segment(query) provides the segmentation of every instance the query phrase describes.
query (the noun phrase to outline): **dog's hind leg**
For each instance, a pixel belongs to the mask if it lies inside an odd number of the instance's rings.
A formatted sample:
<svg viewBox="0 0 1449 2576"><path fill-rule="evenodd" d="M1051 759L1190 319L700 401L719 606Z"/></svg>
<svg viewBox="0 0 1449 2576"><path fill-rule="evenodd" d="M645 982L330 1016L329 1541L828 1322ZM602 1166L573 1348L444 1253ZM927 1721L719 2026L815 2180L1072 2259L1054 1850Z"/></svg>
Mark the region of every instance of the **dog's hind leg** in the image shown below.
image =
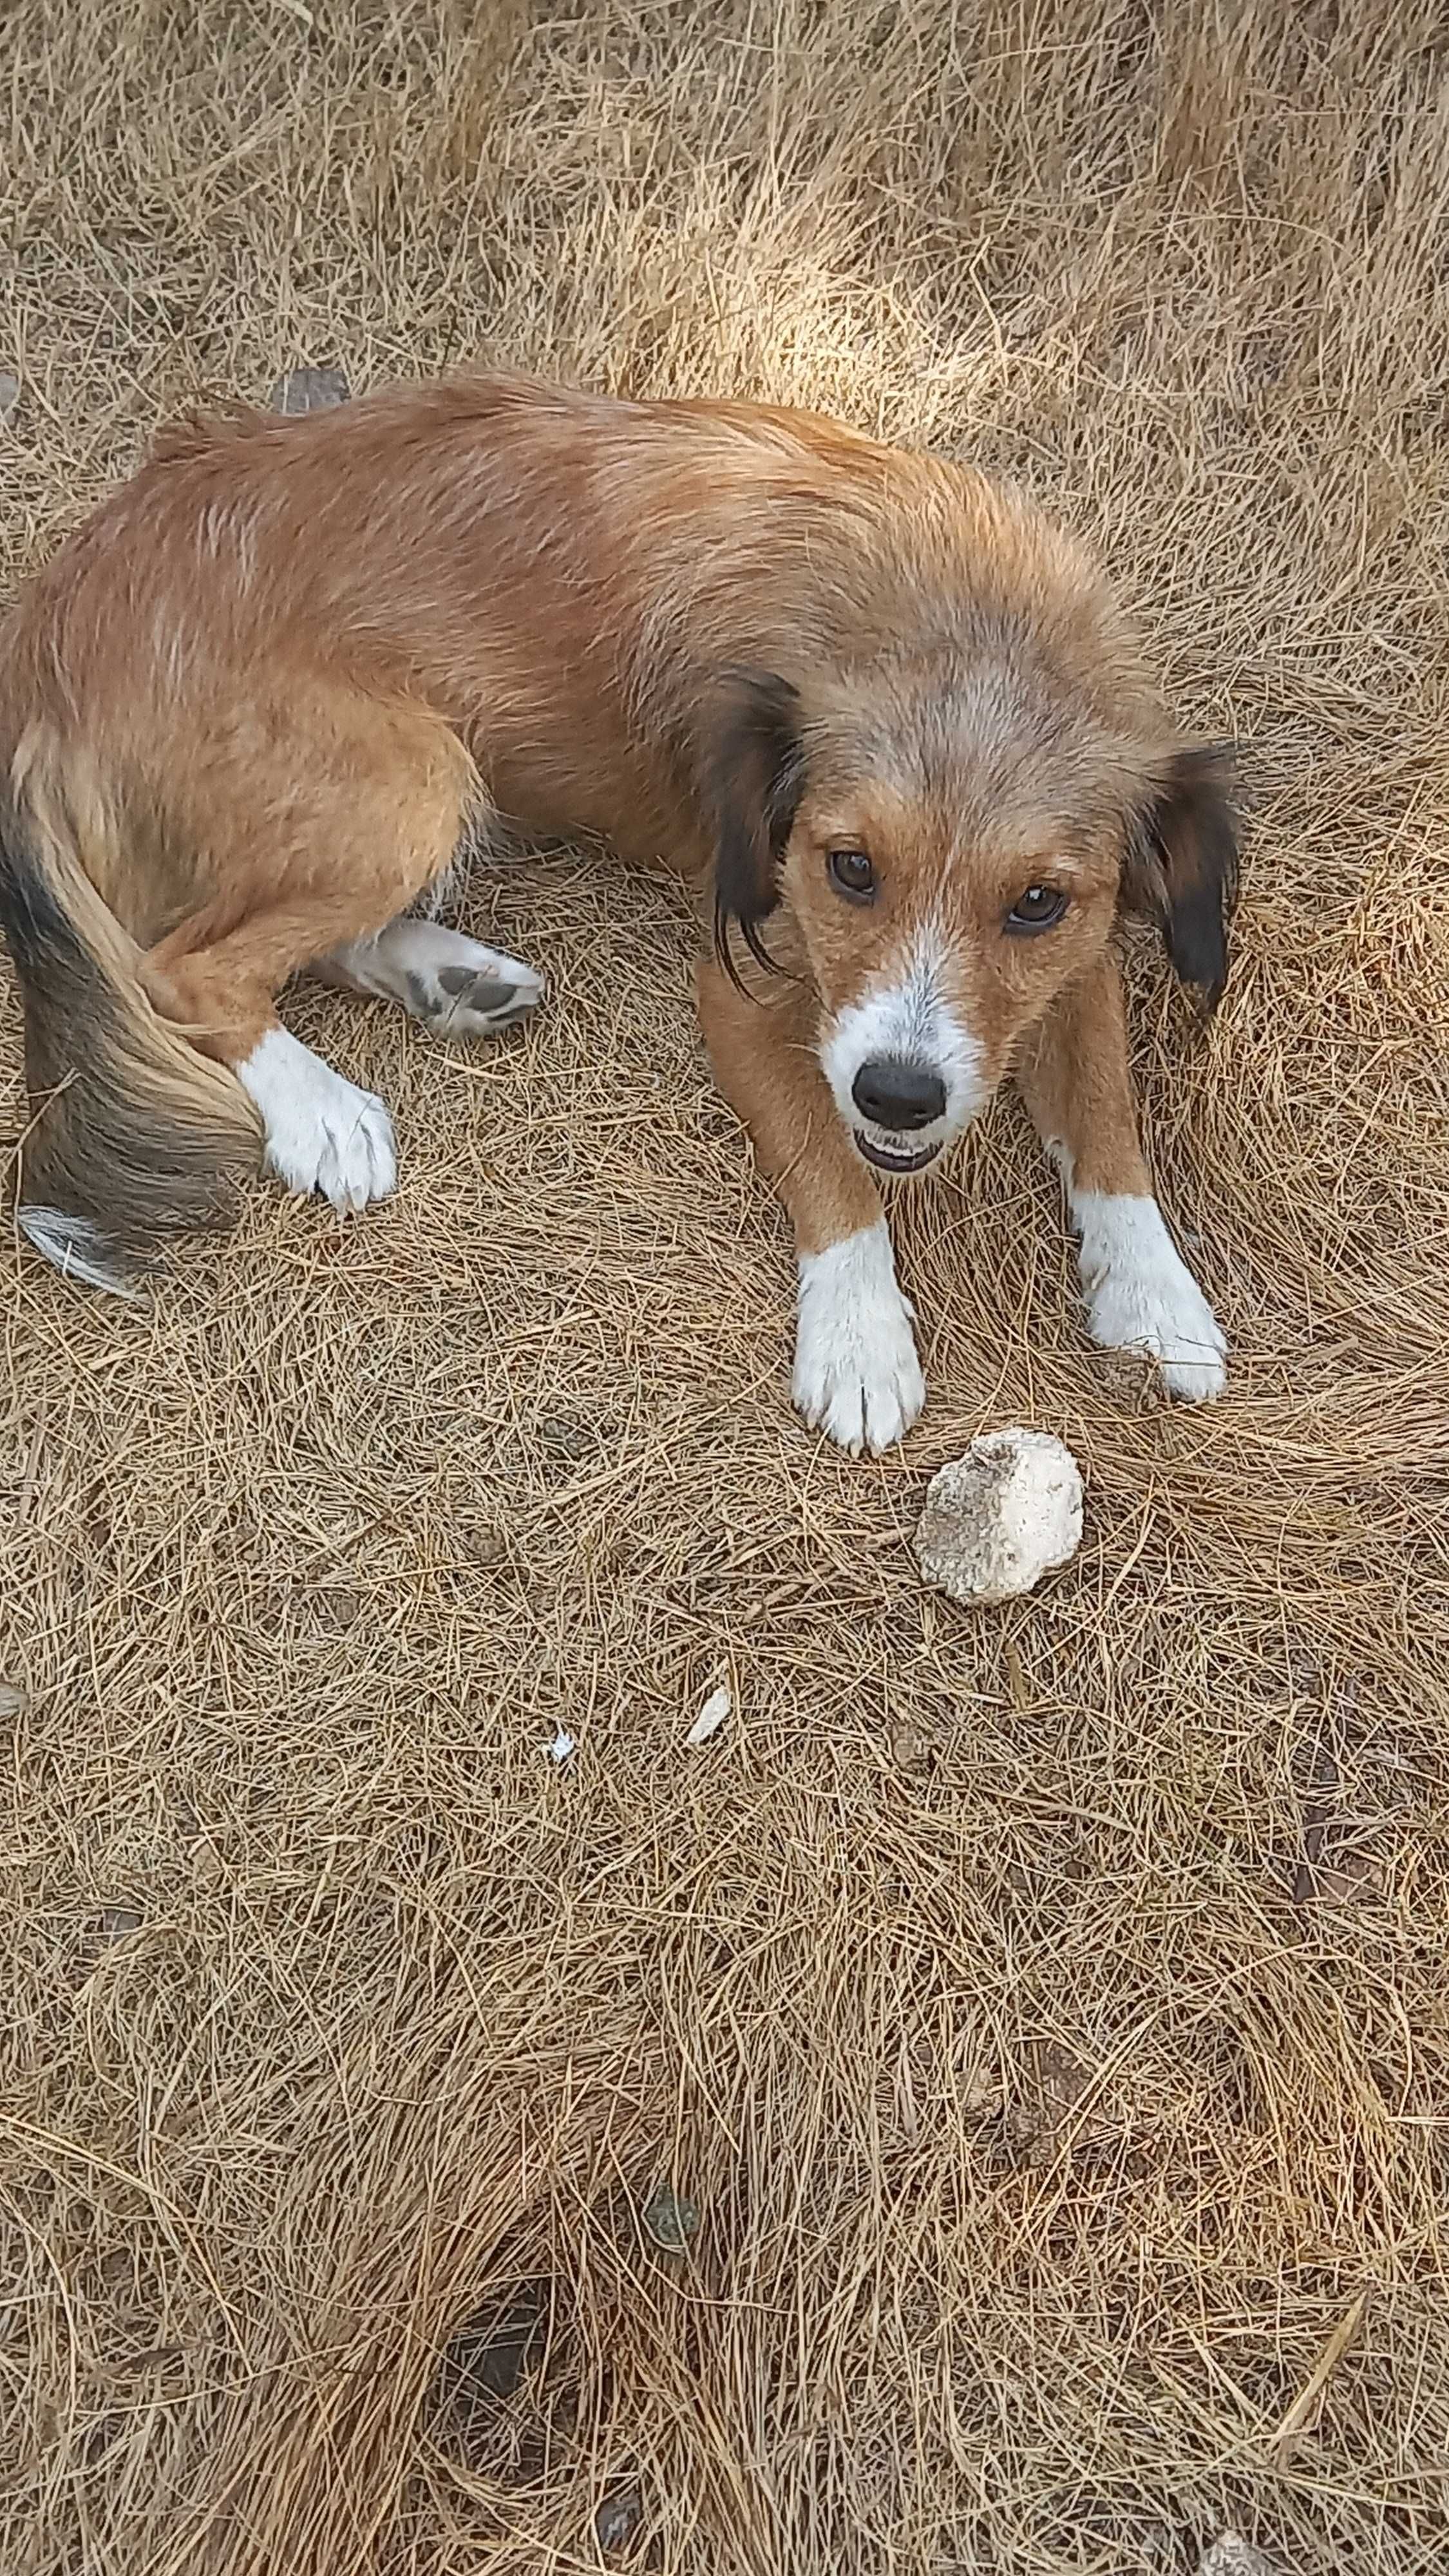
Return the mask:
<svg viewBox="0 0 1449 2576"><path fill-rule="evenodd" d="M381 1100L349 1082L281 1025L273 998L292 975L324 958L369 944L448 863L475 795L476 781L467 753L445 726L414 707L390 709L330 691L271 726L267 775L232 775L224 757L215 761L207 779L211 847L227 857L215 870L219 892L146 954L141 971L155 1008L183 1025L201 1051L227 1064L262 1114L267 1165L295 1192L323 1194L340 1214L387 1195L396 1180L396 1156L391 1119Z"/></svg>
<svg viewBox="0 0 1449 2576"><path fill-rule="evenodd" d="M393 1001L438 1037L462 1045L496 1035L526 1017L544 996L544 982L538 972L507 954L427 919L407 917L394 920L373 936L345 943L317 961L311 972L322 982Z"/></svg>

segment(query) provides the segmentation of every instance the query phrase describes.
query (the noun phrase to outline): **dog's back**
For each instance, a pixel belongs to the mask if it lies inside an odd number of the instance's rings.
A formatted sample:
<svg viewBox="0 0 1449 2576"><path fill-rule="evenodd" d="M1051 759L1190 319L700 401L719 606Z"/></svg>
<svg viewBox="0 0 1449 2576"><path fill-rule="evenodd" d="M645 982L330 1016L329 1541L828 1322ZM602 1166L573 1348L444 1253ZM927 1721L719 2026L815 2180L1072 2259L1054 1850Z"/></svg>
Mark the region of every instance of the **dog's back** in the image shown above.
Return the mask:
<svg viewBox="0 0 1449 2576"><path fill-rule="evenodd" d="M209 842L204 785L222 732L246 721L254 698L308 682L322 656L383 697L421 696L485 756L491 793L530 830L595 831L640 855L697 863L691 778L682 797L674 765L702 685L724 664L841 663L926 644L997 608L1005 625L1029 611L1036 633L1085 621L1093 631L1076 676L1120 713L1134 663L1107 597L1079 547L981 476L937 460L901 454L816 416L724 402L625 403L505 376L394 391L293 421L240 412L181 424L31 586L0 645L0 753L39 717L83 741L93 761L136 787L188 843ZM144 938L174 905L162 849L149 875L99 889ZM189 768L198 768L196 810L185 811Z"/></svg>

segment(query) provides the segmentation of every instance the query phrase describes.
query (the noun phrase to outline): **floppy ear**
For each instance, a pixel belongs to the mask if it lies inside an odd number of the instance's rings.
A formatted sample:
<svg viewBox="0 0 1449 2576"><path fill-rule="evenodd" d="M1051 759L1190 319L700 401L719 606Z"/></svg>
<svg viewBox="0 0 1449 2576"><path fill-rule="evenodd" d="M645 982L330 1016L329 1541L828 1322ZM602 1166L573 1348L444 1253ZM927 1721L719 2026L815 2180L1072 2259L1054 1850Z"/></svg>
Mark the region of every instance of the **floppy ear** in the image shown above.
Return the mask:
<svg viewBox="0 0 1449 2576"><path fill-rule="evenodd" d="M1140 814L1130 843L1124 873L1124 894L1131 907L1159 921L1172 965L1182 982L1200 988L1210 1011L1220 998L1227 978L1227 919L1237 889L1237 831L1227 792L1232 769L1229 747L1218 745L1185 749L1173 755L1155 781L1147 808Z"/></svg>
<svg viewBox="0 0 1449 2576"><path fill-rule="evenodd" d="M736 672L724 677L706 728L703 784L714 837L715 946L722 964L733 974L729 948L730 926L737 924L752 955L768 969L774 966L760 938L758 926L779 901L778 871L804 784L797 692L773 673Z"/></svg>

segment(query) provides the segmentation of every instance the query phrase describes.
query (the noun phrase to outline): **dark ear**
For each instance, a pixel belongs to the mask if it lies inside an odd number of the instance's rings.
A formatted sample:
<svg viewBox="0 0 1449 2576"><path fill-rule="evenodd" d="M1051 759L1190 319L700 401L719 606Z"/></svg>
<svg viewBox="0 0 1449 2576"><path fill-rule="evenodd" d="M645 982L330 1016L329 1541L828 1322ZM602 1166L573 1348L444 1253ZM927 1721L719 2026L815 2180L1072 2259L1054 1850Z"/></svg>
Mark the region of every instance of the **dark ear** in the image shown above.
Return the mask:
<svg viewBox="0 0 1449 2576"><path fill-rule="evenodd" d="M1172 964L1180 980L1201 990L1210 1011L1220 998L1227 978L1227 921L1237 886L1237 831L1227 792L1231 776L1231 755L1227 745L1183 749L1169 759L1134 830L1124 873L1124 894L1131 907L1159 921Z"/></svg>
<svg viewBox="0 0 1449 2576"><path fill-rule="evenodd" d="M779 900L778 870L802 792L803 764L797 692L773 673L738 672L723 678L707 723L703 783L714 836L715 945L722 963L731 971L728 934L736 923L751 953L766 967L774 965L761 941L758 926Z"/></svg>

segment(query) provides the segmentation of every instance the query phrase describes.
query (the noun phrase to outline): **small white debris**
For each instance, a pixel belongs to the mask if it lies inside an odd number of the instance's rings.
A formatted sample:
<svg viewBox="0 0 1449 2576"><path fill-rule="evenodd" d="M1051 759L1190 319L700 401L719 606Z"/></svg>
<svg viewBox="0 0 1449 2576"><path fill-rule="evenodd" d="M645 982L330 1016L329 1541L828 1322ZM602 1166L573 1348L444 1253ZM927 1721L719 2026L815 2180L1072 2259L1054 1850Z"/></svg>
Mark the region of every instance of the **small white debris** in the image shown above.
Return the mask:
<svg viewBox="0 0 1449 2576"><path fill-rule="evenodd" d="M728 1686L720 1686L708 1696L684 1739L688 1747L702 1746L718 1733L732 1713L734 1699Z"/></svg>
<svg viewBox="0 0 1449 2576"><path fill-rule="evenodd" d="M337 367L304 367L291 370L279 377L271 390L271 408L288 417L341 406L351 398L346 376Z"/></svg>
<svg viewBox="0 0 1449 2576"><path fill-rule="evenodd" d="M944 1466L931 1481L913 1544L925 1580L968 1607L994 1604L1031 1591L1045 1573L1066 1563L1078 1551L1082 1536L1082 1478L1071 1452L1052 1435L1015 1426L979 1436L963 1458Z"/></svg>
<svg viewBox="0 0 1449 2576"><path fill-rule="evenodd" d="M553 1762L560 1767L569 1761L576 1751L575 1739L565 1730L560 1727L548 1749L549 1755Z"/></svg>
<svg viewBox="0 0 1449 2576"><path fill-rule="evenodd" d="M6 422L18 403L21 389L18 377L11 371L0 368L0 424Z"/></svg>

